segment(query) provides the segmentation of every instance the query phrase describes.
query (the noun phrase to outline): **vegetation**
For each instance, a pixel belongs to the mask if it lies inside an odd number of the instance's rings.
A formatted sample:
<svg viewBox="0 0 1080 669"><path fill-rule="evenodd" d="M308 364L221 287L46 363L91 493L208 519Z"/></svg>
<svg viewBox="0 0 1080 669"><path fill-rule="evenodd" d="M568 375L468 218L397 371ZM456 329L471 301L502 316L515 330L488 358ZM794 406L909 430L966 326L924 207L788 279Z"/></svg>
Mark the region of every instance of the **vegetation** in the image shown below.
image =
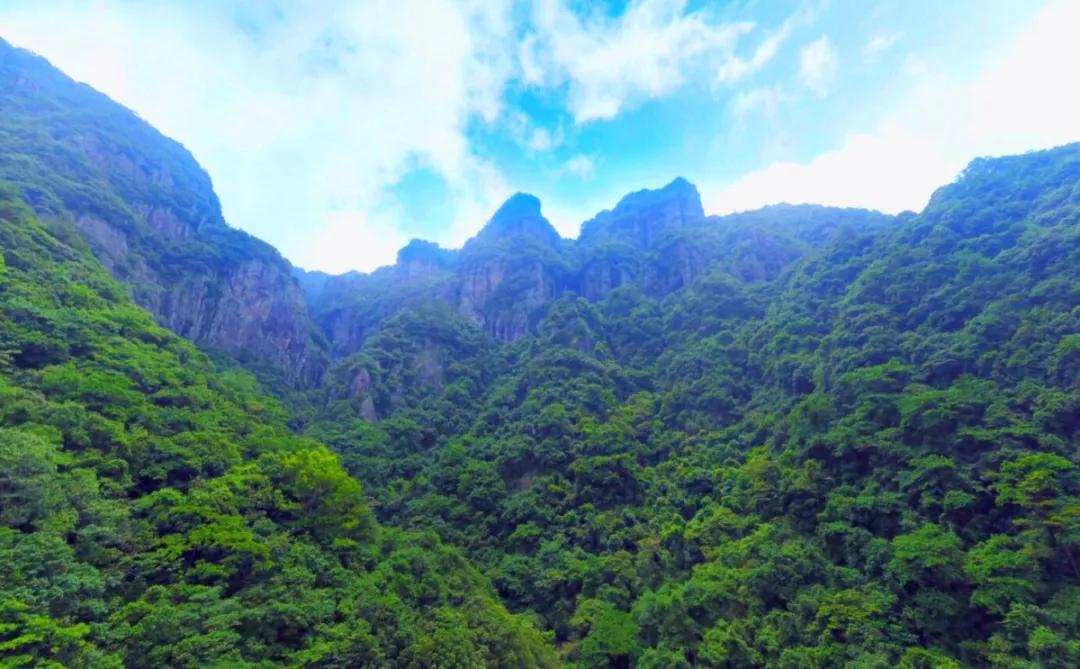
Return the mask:
<svg viewBox="0 0 1080 669"><path fill-rule="evenodd" d="M251 376L240 372L216 373L206 356L153 322L75 241L78 237L60 221L50 234L7 187L0 192L0 466L0 664L13 667L206 666L554 666L551 650L527 619L506 613L486 578L431 533L410 533L377 526L360 487L325 446L287 431L283 406L261 393Z"/></svg>
<svg viewBox="0 0 1080 669"><path fill-rule="evenodd" d="M352 400L320 402L306 430L338 451L349 468L381 502L376 510L383 523L432 532L464 550L492 579L510 610L534 612L554 635L564 662L582 667L960 667L1074 667L1080 660L1080 187L1080 145L1048 152L973 163L957 182L940 190L922 215L864 229L840 226L772 282L745 283L718 266L685 289L656 300L630 284L595 303L568 296L551 303L535 335L495 350L480 345L476 327L433 309L408 308L383 322L361 349L382 419L373 424L355 417L365 394L348 391L356 368L340 365L327 393ZM416 375L425 357L456 362L437 383Z"/></svg>
<svg viewBox="0 0 1080 669"><path fill-rule="evenodd" d="M300 296L276 252L225 227L207 178L186 152L102 97L0 44L0 74L52 91L43 107L12 87L0 95L0 177L0 246L0 667L629 667L1070 668L1080 665L1080 145L1007 158L977 160L917 216L783 206L721 219L673 217L666 198L676 192L680 217L701 209L688 182L637 193L590 223L578 243L556 239L529 198L519 198L528 220L510 217L458 254L415 241L395 268L342 280L302 273L321 334L287 308L273 313L297 326L300 363L310 350L337 356L331 367L288 372L267 355L239 363L217 350L214 359L159 325L128 296L150 305L166 289L191 280L215 295L238 267L259 261ZM472 313L448 297L460 270L486 278L491 267L503 282L476 281ZM143 205L160 206L185 226L177 240L168 215L151 221ZM94 228L94 215L124 239ZM156 165L182 166L163 178Z"/></svg>

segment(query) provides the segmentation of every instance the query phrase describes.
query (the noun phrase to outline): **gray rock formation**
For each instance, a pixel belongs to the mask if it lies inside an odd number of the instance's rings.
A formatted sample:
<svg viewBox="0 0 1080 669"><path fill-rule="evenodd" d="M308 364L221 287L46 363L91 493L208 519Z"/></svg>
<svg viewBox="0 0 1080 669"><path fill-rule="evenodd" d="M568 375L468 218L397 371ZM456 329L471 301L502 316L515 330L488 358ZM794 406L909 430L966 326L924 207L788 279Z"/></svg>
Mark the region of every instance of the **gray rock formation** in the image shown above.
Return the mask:
<svg viewBox="0 0 1080 669"><path fill-rule="evenodd" d="M309 302L336 355L345 356L358 350L384 319L409 304L439 302L481 327L494 339L505 344L533 333L551 301L568 294L598 302L622 286L632 285L657 298L687 287L715 268L745 283L770 281L810 248L824 244L845 227L882 225L893 219L873 212L822 207L782 205L725 217L705 217L697 187L680 177L660 189L639 191L626 196L613 208L584 223L578 240L563 240L543 216L538 198L517 193L498 209L481 231L458 251L444 250L433 244L414 240L399 253L397 264L368 275L353 273L339 277L311 276L305 280Z"/></svg>

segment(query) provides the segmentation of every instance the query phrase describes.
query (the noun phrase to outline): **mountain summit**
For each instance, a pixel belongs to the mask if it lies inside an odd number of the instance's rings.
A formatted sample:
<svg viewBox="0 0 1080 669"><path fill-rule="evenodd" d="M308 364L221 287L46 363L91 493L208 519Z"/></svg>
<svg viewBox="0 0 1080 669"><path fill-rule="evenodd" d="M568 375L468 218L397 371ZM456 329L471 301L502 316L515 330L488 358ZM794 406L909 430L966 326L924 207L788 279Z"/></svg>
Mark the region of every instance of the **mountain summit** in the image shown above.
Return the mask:
<svg viewBox="0 0 1080 669"><path fill-rule="evenodd" d="M630 194L621 199L613 210L602 212L582 226L580 240L587 243L600 239L620 237L631 240L643 249L649 247L669 232L699 224L706 218L697 188L684 178L678 177L662 188L653 190L645 189Z"/></svg>
<svg viewBox="0 0 1080 669"><path fill-rule="evenodd" d="M540 199L530 194L517 193L506 200L476 236L470 242L489 244L512 238L523 238L548 246L556 244L560 238L559 234L547 219L542 216Z"/></svg>

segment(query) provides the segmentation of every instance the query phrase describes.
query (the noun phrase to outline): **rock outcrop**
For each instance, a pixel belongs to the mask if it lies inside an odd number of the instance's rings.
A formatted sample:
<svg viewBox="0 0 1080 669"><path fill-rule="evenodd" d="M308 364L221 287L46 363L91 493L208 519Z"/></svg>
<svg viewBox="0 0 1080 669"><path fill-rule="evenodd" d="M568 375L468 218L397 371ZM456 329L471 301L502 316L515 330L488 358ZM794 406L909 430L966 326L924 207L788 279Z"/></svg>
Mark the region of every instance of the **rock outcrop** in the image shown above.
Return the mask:
<svg viewBox="0 0 1080 669"><path fill-rule="evenodd" d="M685 288L714 268L747 283L770 281L812 247L819 246L846 227L878 226L894 219L872 212L821 207L784 205L728 216L706 218L697 187L680 177L660 189L636 191L583 224L578 240L563 240L542 213L539 199L519 193L506 200L477 235L456 252L416 239L400 251L396 265L368 274L352 273L338 277L310 274L304 280L312 310L337 356L346 356L360 349L383 320L409 304L439 303L474 323L494 339L506 344L533 333L550 304L563 295L576 295L591 301L601 300L620 287L632 285L657 298Z"/></svg>
<svg viewBox="0 0 1080 669"><path fill-rule="evenodd" d="M480 232L466 244L466 248L503 242L507 240L513 240L520 243L529 243L549 247L556 245L560 240L559 234L550 223L541 213L541 203L534 195L518 193L509 198L496 212Z"/></svg>
<svg viewBox="0 0 1080 669"><path fill-rule="evenodd" d="M617 239L630 242L643 249L652 248L672 232L703 223L705 216L698 190L693 184L680 177L675 179L664 187L656 190L644 189L625 196L613 209L602 212L582 226L580 240L584 245L604 240Z"/></svg>

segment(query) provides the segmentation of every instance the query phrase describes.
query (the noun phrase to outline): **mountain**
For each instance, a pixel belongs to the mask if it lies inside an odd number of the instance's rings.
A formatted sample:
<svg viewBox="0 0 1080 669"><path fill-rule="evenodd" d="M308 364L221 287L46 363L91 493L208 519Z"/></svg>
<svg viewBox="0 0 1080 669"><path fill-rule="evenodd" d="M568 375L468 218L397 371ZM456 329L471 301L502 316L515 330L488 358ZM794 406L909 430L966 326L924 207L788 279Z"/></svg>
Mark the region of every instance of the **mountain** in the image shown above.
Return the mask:
<svg viewBox="0 0 1080 669"><path fill-rule="evenodd" d="M1080 143L1016 156L976 159L920 212L897 215L808 205L781 205L725 216L706 216L696 188L684 179L629 195L583 224L578 239L560 239L536 197L517 193L459 250L414 239L388 268L336 276L292 268L268 247L224 225L208 180L187 153L123 110L22 52L7 50L4 61L0 209L0 587L0 662L84 666L902 667L1075 667L1080 654ZM286 310L244 312L209 336L168 314L206 315L253 289ZM152 296L197 287L210 297L167 313ZM243 351L252 332L271 332L302 347ZM238 289L236 257L265 263L265 270ZM81 139L87 132L114 147L95 163ZM139 208L152 202L169 207L181 229Z"/></svg>
<svg viewBox="0 0 1080 669"><path fill-rule="evenodd" d="M161 324L197 343L282 368L292 382L305 386L318 381L327 362L306 311L303 295L291 276L291 267L274 248L226 224L209 178L185 148L163 136L133 113L86 86L76 83L38 57L0 40L0 179L19 185L40 218L72 220L101 263L117 278L127 283L136 302L155 314Z"/></svg>
<svg viewBox="0 0 1080 669"><path fill-rule="evenodd" d="M542 214L540 200L525 194L513 195L460 251L447 250L417 239L400 251L396 265L368 274L352 273L334 277L312 273L300 273L312 314L338 357L356 352L384 318L406 305L436 300L473 322L499 342L508 343L536 333L536 325L552 302L562 295L579 295L593 302L602 299L619 286L633 284L657 298L687 287L710 268L721 267L743 283L767 282L775 278L783 268L842 229L875 229L889 224L893 218L872 211L785 205L724 217L705 217L697 188L681 178L661 189L636 192L583 225L579 240L563 240Z"/></svg>
<svg viewBox="0 0 1080 669"><path fill-rule="evenodd" d="M940 189L923 212L892 218L824 208L782 206L720 218L697 218L692 189L684 183L636 194L587 224L579 241L563 241L561 287L520 337L503 344L452 299L469 247L420 283L405 281L403 265L349 280L391 316L368 315L372 333L331 371L306 430L339 452L347 468L384 500L377 513L388 524L431 529L480 563L511 610L536 612L573 666L721 667L884 666L1074 666L1080 654L1080 329L1080 143L1048 151L973 162L955 182ZM602 291L582 289L581 279L602 258L612 279ZM513 244L487 262L517 262ZM542 268L550 245L526 252ZM685 282L659 280L687 270Z"/></svg>

